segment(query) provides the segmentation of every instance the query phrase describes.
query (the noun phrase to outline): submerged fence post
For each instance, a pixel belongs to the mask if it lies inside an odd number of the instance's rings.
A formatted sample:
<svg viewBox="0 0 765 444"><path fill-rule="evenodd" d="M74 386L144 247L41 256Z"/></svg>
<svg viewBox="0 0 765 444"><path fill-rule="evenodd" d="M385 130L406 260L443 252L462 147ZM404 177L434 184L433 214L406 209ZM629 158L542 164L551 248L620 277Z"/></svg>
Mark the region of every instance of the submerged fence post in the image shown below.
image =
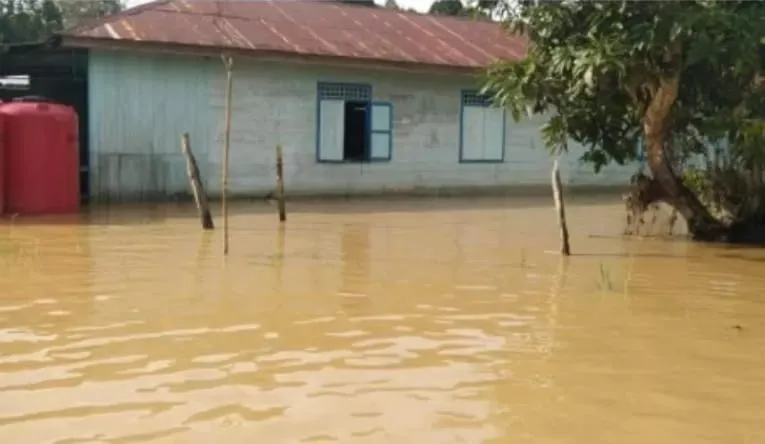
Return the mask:
<svg viewBox="0 0 765 444"><path fill-rule="evenodd" d="M181 139L182 147L182 151L186 160L187 169L187 173L203 229L208 230L214 229L214 225L209 206L208 198L202 181L201 180L199 168L190 146L189 133L184 133Z"/></svg>
<svg viewBox="0 0 765 444"><path fill-rule="evenodd" d="M228 210L227 203L229 163L230 136L231 114L232 88L232 70L233 62L232 57L224 54L222 58L226 71L225 116L224 125L224 140L222 162L222 183L221 192L222 210L224 222L224 255L228 255L229 247Z"/></svg>
<svg viewBox="0 0 765 444"><path fill-rule="evenodd" d="M277 182L276 187L276 195L278 206L279 218L280 222L286 222L286 211L285 196L283 172L283 154L281 145L277 143L276 150L276 178Z"/></svg>
<svg viewBox="0 0 765 444"><path fill-rule="evenodd" d="M561 188L562 188L559 169L558 160L556 159L553 164L552 179L552 185L554 201L560 230L561 244L561 254L568 257L570 254L569 235L566 220L564 203Z"/></svg>

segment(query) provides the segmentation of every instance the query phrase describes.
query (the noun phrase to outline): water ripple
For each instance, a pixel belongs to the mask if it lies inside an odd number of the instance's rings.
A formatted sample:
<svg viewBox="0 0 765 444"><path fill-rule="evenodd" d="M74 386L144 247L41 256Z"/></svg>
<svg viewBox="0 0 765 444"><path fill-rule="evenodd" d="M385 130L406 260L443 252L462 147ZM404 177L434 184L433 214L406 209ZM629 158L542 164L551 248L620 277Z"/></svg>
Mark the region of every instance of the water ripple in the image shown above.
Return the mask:
<svg viewBox="0 0 765 444"><path fill-rule="evenodd" d="M538 208L508 206L503 199L490 208L435 209L423 219L423 208L365 212L339 204L343 211L296 212L280 234L273 216L245 210L232 214L232 254L224 260L219 251L220 233L199 233L193 214L162 219L109 216L109 225L0 227L5 243L17 247L2 250L4 269L0 280L0 442L73 444L78 443L332 442L385 443L593 442L598 443L765 442L758 413L765 403L765 384L760 376L765 335L759 326L765 313L760 251L718 250L676 242L586 238L585 230L618 232L619 227L602 227L615 207L571 205L572 247L577 254L565 260L544 252L556 248L557 232L546 203Z"/></svg>

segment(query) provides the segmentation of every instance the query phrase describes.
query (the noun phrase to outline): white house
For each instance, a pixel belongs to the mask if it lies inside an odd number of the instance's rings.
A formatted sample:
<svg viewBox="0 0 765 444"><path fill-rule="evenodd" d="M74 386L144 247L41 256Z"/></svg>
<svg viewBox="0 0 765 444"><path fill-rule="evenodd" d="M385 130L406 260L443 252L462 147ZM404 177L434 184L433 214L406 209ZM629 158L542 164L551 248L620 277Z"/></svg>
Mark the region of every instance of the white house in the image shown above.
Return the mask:
<svg viewBox="0 0 765 444"><path fill-rule="evenodd" d="M179 139L187 131L210 193L219 189L225 94L225 71L220 54L229 53L234 59L234 86L231 128L231 191L236 194L263 195L274 189L276 144L281 144L285 154L286 186L290 194L339 194L488 189L549 185L550 158L538 134L541 120L515 123L504 110L491 107L488 100L478 94L481 70L496 60L517 60L525 55L525 40L504 33L496 23L318 1L270 1L238 2L165 0L140 6L63 34L61 44L68 49L87 51L87 119L87 163L90 193L95 200L135 201L189 192ZM572 186L624 185L634 169L613 167L595 175L590 166L577 162L582 148L575 148L563 161L564 180Z"/></svg>

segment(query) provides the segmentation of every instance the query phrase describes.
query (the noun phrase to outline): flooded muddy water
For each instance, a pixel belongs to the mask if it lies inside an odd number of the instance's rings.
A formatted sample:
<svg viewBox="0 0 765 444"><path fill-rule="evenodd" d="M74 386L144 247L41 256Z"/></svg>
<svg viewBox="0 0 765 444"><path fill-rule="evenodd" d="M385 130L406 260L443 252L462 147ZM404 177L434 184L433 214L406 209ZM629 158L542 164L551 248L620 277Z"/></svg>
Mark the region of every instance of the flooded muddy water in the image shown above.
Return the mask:
<svg viewBox="0 0 765 444"><path fill-rule="evenodd" d="M501 199L290 203L288 223L280 230L274 207L240 203L231 218L231 254L222 256L222 230L203 234L192 211L174 208L100 210L84 218L22 219L0 223L0 442L17 444L132 443L574 443L765 443L762 410L765 406L765 251L695 245L679 240L623 239L621 209L608 198L568 204L573 257L560 259L555 217L548 200Z"/></svg>

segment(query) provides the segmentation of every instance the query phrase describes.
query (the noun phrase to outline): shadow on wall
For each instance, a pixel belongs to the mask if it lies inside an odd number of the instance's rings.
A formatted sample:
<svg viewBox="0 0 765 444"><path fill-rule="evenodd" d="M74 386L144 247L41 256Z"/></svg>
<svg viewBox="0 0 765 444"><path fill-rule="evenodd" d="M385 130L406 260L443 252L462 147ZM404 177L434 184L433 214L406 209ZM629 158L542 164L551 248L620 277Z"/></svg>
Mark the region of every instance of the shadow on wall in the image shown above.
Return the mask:
<svg viewBox="0 0 765 444"><path fill-rule="evenodd" d="M97 156L93 177L92 201L96 203L155 202L173 200L172 196L188 194L188 186L185 161L181 153L164 154L160 153L139 154L123 153L104 153Z"/></svg>

